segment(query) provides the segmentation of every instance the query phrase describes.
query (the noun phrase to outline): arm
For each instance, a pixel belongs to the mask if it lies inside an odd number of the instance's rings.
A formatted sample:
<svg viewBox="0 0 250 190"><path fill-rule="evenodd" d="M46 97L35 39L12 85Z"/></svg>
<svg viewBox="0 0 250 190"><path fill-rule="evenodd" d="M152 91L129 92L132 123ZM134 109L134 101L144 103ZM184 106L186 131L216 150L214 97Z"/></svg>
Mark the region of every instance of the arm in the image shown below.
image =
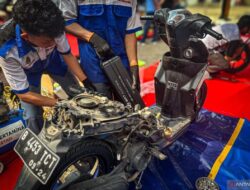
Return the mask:
<svg viewBox="0 0 250 190"><path fill-rule="evenodd" d="M133 1L132 2L132 15L130 19L128 21L126 33L127 31L127 33L125 37L125 42L126 52L129 60L130 66L130 71L132 79L132 87L133 89L137 89L140 93L140 85L139 70L138 66L137 49L137 41L135 33L136 32L140 30L141 30L141 23L139 18L136 12L137 1L135 0Z"/></svg>
<svg viewBox="0 0 250 190"><path fill-rule="evenodd" d="M140 31L142 29L140 19L138 15L136 13L137 1L135 0L133 1L132 2L132 15L129 19L127 25L125 40L125 45L128 58L129 58L130 66L134 66L138 65L137 54L137 41L135 33L138 31Z"/></svg>
<svg viewBox="0 0 250 190"><path fill-rule="evenodd" d="M68 66L71 71L81 82L85 80L86 80L87 77L86 76L82 70L82 69L76 58L72 55L70 46L67 39L65 34L62 35L56 38L55 39L56 46L58 51L62 56L65 62Z"/></svg>
<svg viewBox="0 0 250 190"><path fill-rule="evenodd" d="M96 53L99 57L99 58L104 60L108 58L113 55L112 51L110 47L107 42L95 33L89 31L81 26L77 21L78 21L78 1L76 0L61 0L59 4L59 8L60 8L63 14L63 16L66 22L66 26L65 28L67 32L72 34L78 38L78 39L83 40L90 43L93 47L95 49Z"/></svg>
<svg viewBox="0 0 250 190"><path fill-rule="evenodd" d="M104 60L109 58L113 56L113 53L109 45L106 41L96 34L84 28L77 22L78 20L78 1L76 0L61 0L59 6L63 13L64 18L66 22L66 30L67 32L72 34L78 38L78 39L83 40L90 43L92 45L100 59Z"/></svg>
<svg viewBox="0 0 250 190"><path fill-rule="evenodd" d="M67 26L66 27L66 31L71 34L82 40L84 40L88 42L89 42L94 33L89 31L81 26L77 23L73 23Z"/></svg>
<svg viewBox="0 0 250 190"><path fill-rule="evenodd" d="M108 43L102 38L96 34L92 32L89 31L81 26L77 23L74 23L67 26L66 27L66 31L74 35L75 36L79 39L84 40L91 44L95 50L100 59L104 60L108 59L113 56L113 52L110 47Z"/></svg>
<svg viewBox="0 0 250 190"><path fill-rule="evenodd" d="M80 39L89 42L91 37L93 36L93 34L92 32L87 30L77 23L78 19L78 1L76 0L60 0L59 3L59 7L63 14L63 16L66 22L66 30L69 34L70 33Z"/></svg>
<svg viewBox="0 0 250 190"><path fill-rule="evenodd" d="M46 106L51 107L55 106L56 102L57 104L57 99L50 98L45 96L43 96L39 94L32 92L29 91L29 92L22 94L17 94L17 95L22 101L38 106Z"/></svg>
<svg viewBox="0 0 250 190"><path fill-rule="evenodd" d="M132 34L127 34L125 38L125 45L127 54L130 64L131 68L132 66L136 66L138 65L137 50L137 41L136 36L133 32Z"/></svg>
<svg viewBox="0 0 250 190"><path fill-rule="evenodd" d="M63 55L63 58L65 62L68 66L72 73L81 81L83 81L87 79L87 77L82 70L82 69L79 64L77 60L72 54L73 53L71 53Z"/></svg>
<svg viewBox="0 0 250 190"><path fill-rule="evenodd" d="M67 39L65 35L65 34L55 39L57 49L61 54L65 62L68 66L72 73L84 84L85 88L87 88L91 90L95 90L95 88L91 82L92 81L89 81L87 77L80 66L80 65L75 57L72 55L70 47Z"/></svg>
<svg viewBox="0 0 250 190"><path fill-rule="evenodd" d="M8 82L12 89L22 101L39 106L53 106L56 104L57 100L52 98L46 97L39 94L35 93L29 91L29 85L26 74L25 73L21 66L16 60L11 58L6 60L0 57L0 65Z"/></svg>
<svg viewBox="0 0 250 190"><path fill-rule="evenodd" d="M84 73L77 60L72 54L73 53L68 53L70 54L64 54L63 57L64 60L73 74L84 84L84 87L90 90L95 91L96 89L95 87L90 80L89 81L87 77Z"/></svg>
<svg viewBox="0 0 250 190"><path fill-rule="evenodd" d="M126 50L130 65L130 71L132 79L132 87L133 89L137 89L140 93L140 85L139 70L138 66L137 51L137 41L136 37L134 33L130 34L127 34L125 38L125 42Z"/></svg>

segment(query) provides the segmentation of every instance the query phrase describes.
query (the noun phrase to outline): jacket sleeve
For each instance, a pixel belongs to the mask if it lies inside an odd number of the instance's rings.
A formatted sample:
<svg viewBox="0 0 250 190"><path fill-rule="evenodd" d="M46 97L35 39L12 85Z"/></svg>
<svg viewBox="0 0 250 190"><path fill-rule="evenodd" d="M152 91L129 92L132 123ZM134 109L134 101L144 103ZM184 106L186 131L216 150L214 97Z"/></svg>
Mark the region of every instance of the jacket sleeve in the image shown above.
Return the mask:
<svg viewBox="0 0 250 190"><path fill-rule="evenodd" d="M23 94L28 92L29 90L29 83L27 79L27 77L23 69L19 63L15 59L11 58L5 59L1 57L0 58L0 65L2 69L6 79L8 82L12 90L17 94Z"/></svg>
<svg viewBox="0 0 250 190"><path fill-rule="evenodd" d="M69 54L71 51L71 49L67 39L65 33L64 34L56 38L55 39L56 46L59 53L62 54Z"/></svg>
<svg viewBox="0 0 250 190"><path fill-rule="evenodd" d="M134 33L142 29L141 20L140 22L140 17L137 13L136 11L137 5L137 0L132 0L132 15L129 19L128 21L126 33L129 34Z"/></svg>
<svg viewBox="0 0 250 190"><path fill-rule="evenodd" d="M78 7L77 0L60 0L59 5L59 7L63 14L63 16L66 22L66 25L69 25L75 22L77 22L78 18L77 5Z"/></svg>

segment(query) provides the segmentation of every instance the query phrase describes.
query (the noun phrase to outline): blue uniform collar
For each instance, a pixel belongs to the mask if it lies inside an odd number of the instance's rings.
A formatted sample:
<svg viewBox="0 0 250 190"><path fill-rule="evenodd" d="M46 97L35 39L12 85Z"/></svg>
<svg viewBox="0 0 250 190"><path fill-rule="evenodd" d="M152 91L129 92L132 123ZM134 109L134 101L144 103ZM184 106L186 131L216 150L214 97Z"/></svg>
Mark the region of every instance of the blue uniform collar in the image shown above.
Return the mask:
<svg viewBox="0 0 250 190"><path fill-rule="evenodd" d="M17 23L16 28L16 43L18 51L19 57L21 58L23 57L31 51L34 51L34 48L28 43L24 40L22 39L21 34L21 29L19 25Z"/></svg>

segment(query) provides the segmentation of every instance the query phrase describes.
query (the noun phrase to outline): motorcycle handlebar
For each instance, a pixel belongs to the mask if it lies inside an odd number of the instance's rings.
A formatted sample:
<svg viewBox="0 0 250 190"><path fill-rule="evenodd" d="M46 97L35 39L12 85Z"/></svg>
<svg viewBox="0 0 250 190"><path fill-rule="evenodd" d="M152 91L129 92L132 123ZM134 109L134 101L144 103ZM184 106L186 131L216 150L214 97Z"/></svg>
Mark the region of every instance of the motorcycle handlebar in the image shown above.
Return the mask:
<svg viewBox="0 0 250 190"><path fill-rule="evenodd" d="M210 27L205 26L203 29L203 32L206 34L210 35L216 39L218 40L222 40L223 38L222 34L218 33L210 28ZM144 15L146 16L141 16L140 19L143 20L154 20L154 15Z"/></svg>
<svg viewBox="0 0 250 190"><path fill-rule="evenodd" d="M219 33L207 27L206 27L203 29L204 33L208 34L218 40L222 40L223 38L222 34Z"/></svg>

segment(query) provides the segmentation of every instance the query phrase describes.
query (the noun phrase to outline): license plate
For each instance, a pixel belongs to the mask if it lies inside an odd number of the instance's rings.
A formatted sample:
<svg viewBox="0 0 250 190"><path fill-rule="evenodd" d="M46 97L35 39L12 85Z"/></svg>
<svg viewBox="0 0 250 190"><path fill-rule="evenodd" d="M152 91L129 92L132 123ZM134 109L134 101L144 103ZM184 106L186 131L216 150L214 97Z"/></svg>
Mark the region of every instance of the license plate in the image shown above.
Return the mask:
<svg viewBox="0 0 250 190"><path fill-rule="evenodd" d="M22 134L14 148L15 151L23 161L25 165L29 170L42 184L46 184L50 178L60 160L60 157L53 152L35 135L31 130L27 128Z"/></svg>

